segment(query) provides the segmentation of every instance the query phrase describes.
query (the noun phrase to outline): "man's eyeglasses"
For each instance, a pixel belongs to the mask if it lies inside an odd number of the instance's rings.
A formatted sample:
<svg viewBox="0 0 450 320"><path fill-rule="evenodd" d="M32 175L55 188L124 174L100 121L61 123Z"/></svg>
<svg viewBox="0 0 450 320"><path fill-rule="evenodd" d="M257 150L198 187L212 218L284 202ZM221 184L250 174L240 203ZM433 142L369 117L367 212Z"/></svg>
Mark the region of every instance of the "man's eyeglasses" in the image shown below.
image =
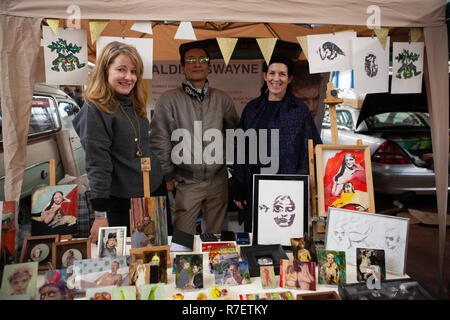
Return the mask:
<svg viewBox="0 0 450 320"><path fill-rule="evenodd" d="M194 57L189 57L185 58L185 62L192 64L196 63L197 59L200 64L207 63L210 61L209 57L204 57L202 56L198 58Z"/></svg>

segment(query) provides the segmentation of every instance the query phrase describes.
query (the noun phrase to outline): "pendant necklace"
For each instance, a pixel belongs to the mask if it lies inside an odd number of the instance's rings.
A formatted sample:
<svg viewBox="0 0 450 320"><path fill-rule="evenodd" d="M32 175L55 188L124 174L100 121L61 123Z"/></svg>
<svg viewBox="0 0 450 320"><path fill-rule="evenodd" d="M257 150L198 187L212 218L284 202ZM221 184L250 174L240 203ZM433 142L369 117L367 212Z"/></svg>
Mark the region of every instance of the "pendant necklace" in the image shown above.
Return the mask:
<svg viewBox="0 0 450 320"><path fill-rule="evenodd" d="M142 157L143 155L140 145L140 129L139 120L135 110L133 106L132 108L136 119L137 125L137 131L136 133L136 129L132 121L121 105L119 104L121 110L124 114L130 123L133 129L135 137L134 140L137 146L137 150L136 155L138 157Z"/></svg>

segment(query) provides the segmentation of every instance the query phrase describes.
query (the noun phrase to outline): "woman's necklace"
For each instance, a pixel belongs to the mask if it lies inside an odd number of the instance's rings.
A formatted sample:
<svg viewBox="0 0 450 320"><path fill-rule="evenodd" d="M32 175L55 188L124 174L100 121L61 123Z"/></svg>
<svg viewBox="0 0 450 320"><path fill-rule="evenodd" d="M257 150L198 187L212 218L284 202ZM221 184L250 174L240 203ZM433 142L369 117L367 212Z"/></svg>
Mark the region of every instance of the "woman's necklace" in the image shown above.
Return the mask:
<svg viewBox="0 0 450 320"><path fill-rule="evenodd" d="M138 151L137 149L136 156L138 157L142 157L143 155L140 145L140 129L139 120L138 118L135 110L133 106L132 108L136 119L137 125L137 131L136 133L136 129L132 121L121 105L119 104L121 110L124 114L130 123L133 129L135 135L134 142L136 143L137 147Z"/></svg>

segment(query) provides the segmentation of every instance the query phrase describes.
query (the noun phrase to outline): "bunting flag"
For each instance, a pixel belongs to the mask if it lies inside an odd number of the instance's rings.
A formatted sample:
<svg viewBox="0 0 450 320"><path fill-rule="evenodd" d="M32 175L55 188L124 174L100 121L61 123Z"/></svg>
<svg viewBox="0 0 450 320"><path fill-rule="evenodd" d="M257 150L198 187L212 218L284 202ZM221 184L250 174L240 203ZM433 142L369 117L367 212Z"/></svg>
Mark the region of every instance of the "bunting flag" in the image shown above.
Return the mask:
<svg viewBox="0 0 450 320"><path fill-rule="evenodd" d="M90 20L89 22L89 26L91 38L91 42L93 45L96 41L98 37L103 31L108 24L109 22L109 20Z"/></svg>
<svg viewBox="0 0 450 320"><path fill-rule="evenodd" d="M47 18L46 17L46 21L48 25L53 32L56 37L58 35L59 19Z"/></svg>
<svg viewBox="0 0 450 320"><path fill-rule="evenodd" d="M380 27L382 28L374 29L374 31L381 44L384 50L386 47L386 41L388 36L389 30L389 28L385 27Z"/></svg>
<svg viewBox="0 0 450 320"><path fill-rule="evenodd" d="M233 53L235 47L238 40L238 38L224 38L216 37L217 41L226 65L228 65L230 59Z"/></svg>
<svg viewBox="0 0 450 320"><path fill-rule="evenodd" d="M297 41L298 41L307 60L308 60L308 54L307 37L305 36L299 36L301 37L297 37Z"/></svg>
<svg viewBox="0 0 450 320"><path fill-rule="evenodd" d="M174 39L185 40L197 40L195 33L192 26L191 22L180 22L180 24L175 35Z"/></svg>
<svg viewBox="0 0 450 320"><path fill-rule="evenodd" d="M413 27L415 28L410 28L410 41L413 42L418 42L421 37L423 32L423 28L419 27Z"/></svg>
<svg viewBox="0 0 450 320"><path fill-rule="evenodd" d="M258 44L263 55L267 65L269 65L272 54L274 50L276 44L277 38L258 38L256 40Z"/></svg>
<svg viewBox="0 0 450 320"><path fill-rule="evenodd" d="M152 28L151 21L136 21L131 28L131 30L148 34L152 34Z"/></svg>

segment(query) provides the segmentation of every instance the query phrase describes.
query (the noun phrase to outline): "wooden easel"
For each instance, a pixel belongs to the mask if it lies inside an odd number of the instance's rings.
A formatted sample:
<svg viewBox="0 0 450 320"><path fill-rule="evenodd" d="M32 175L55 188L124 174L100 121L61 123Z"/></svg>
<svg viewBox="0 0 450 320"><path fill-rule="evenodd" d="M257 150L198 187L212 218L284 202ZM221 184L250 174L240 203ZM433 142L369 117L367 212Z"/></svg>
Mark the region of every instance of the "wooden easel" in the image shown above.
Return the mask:
<svg viewBox="0 0 450 320"><path fill-rule="evenodd" d="M141 158L141 170L143 174L143 178L144 198L150 199L150 182L149 173L151 169L151 162L149 157L144 157L146 158ZM146 248L134 248L132 247L132 243L131 241L130 255L136 254L140 254L140 253L139 249L144 249ZM132 210L131 208L129 212L130 222L130 229L133 224L132 223ZM132 237L131 233L130 235L130 239Z"/></svg>
<svg viewBox="0 0 450 320"><path fill-rule="evenodd" d="M50 159L49 162L49 186L55 186L56 184L56 160L54 159ZM72 240L72 235L60 235L59 240L59 241Z"/></svg>
<svg viewBox="0 0 450 320"><path fill-rule="evenodd" d="M312 216L311 217L311 228L310 233L314 242L320 241L323 239L319 239L319 234L325 233L326 217L319 217L317 210L317 191L316 186L315 165L315 161L314 157L315 153L315 149L313 145L313 141L309 138L308 143L309 169L310 173L310 184L311 200L312 204L311 209ZM326 96L323 102L329 106L329 114L330 120L332 145L339 145L337 124L336 105L343 102L343 99L338 98L337 94L337 90L335 90L332 82L328 82L327 87Z"/></svg>

